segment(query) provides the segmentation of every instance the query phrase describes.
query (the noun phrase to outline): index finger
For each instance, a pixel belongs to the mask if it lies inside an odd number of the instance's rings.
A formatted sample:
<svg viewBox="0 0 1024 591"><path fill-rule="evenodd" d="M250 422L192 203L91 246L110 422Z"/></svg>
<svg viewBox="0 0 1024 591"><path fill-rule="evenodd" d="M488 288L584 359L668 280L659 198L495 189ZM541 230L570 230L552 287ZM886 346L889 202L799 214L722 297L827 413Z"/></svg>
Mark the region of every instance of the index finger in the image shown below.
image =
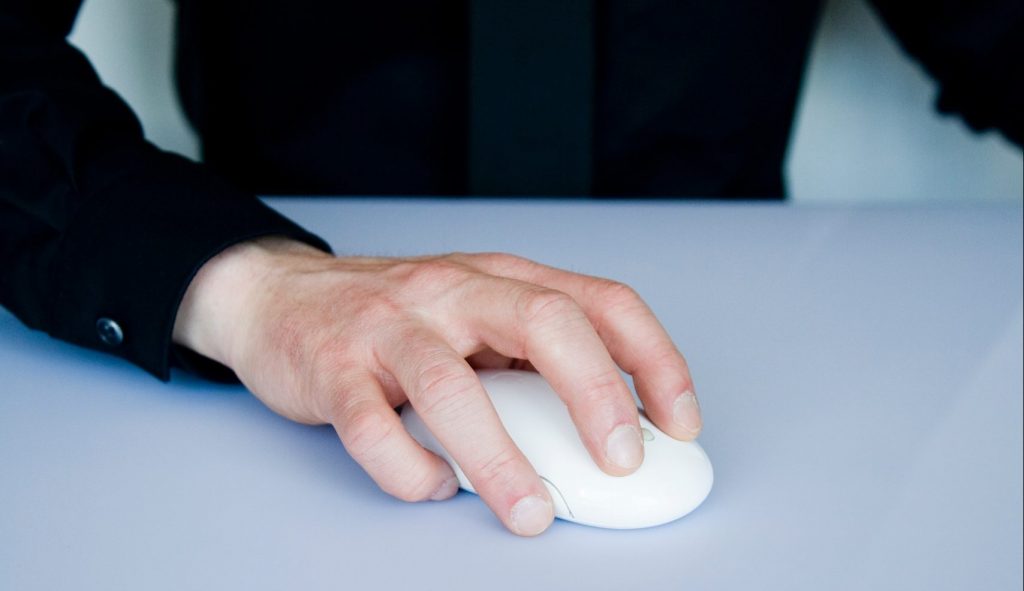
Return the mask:
<svg viewBox="0 0 1024 591"><path fill-rule="evenodd" d="M474 371L463 358L440 337L423 326L397 325L377 348L376 353L381 366L395 378L426 425L467 476L480 496L511 532L527 536L539 534L549 526L555 514L549 492L531 465L508 435Z"/></svg>

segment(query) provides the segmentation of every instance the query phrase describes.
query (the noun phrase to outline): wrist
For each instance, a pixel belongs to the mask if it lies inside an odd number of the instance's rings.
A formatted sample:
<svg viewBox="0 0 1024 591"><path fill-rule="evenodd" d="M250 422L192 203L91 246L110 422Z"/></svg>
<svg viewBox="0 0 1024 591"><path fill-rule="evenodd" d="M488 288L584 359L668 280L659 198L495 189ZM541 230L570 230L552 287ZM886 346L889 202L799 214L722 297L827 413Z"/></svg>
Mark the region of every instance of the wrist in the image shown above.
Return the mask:
<svg viewBox="0 0 1024 591"><path fill-rule="evenodd" d="M282 259L298 255L325 257L329 255L303 243L280 237L265 237L232 245L205 262L191 281L179 306L174 326L173 341L202 355L234 369L239 349L255 319L259 317L259 294L282 266Z"/></svg>

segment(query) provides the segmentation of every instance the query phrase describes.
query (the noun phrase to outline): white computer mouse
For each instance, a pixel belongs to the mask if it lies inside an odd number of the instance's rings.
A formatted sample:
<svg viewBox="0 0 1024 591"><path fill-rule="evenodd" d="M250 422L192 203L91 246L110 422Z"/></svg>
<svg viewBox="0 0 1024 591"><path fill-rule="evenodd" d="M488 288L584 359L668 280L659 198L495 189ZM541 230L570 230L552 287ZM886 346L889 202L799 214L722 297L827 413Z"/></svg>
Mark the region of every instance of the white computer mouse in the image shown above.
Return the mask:
<svg viewBox="0 0 1024 591"><path fill-rule="evenodd" d="M583 445L565 405L543 377L533 372L509 370L481 370L478 375L511 438L526 456L547 486L554 502L556 518L593 526L622 529L649 527L673 521L691 512L703 502L712 488L713 472L709 459L699 444L675 440L662 432L641 413L640 422L645 443L645 458L641 467L629 476L619 477L607 475L598 468ZM453 467L462 489L475 493L473 486L458 465L433 436L412 407L407 404L402 411L402 422L411 435L422 445L446 460Z"/></svg>

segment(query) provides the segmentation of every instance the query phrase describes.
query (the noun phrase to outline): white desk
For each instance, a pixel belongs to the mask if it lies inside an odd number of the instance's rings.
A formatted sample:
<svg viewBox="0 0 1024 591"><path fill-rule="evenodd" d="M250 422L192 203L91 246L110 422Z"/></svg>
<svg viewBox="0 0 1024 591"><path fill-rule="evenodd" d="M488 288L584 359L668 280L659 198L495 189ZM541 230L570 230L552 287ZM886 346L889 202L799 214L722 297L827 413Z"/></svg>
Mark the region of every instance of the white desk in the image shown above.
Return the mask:
<svg viewBox="0 0 1024 591"><path fill-rule="evenodd" d="M478 498L464 493L444 504L406 504L382 494L348 457L330 429L303 427L278 418L238 387L211 385L179 373L168 386L117 359L71 347L26 329L0 310L0 589L296 589L601 589L630 590L829 589L1012 590L1022 586L1022 209L811 209L786 206L329 200L271 200L273 204L327 238L339 252L391 255L462 250L507 250L565 267L628 281L644 295L690 359L707 421L702 441L716 468L716 485L705 505L681 521L645 531L608 531L559 522L538 539L520 539L504 531Z"/></svg>

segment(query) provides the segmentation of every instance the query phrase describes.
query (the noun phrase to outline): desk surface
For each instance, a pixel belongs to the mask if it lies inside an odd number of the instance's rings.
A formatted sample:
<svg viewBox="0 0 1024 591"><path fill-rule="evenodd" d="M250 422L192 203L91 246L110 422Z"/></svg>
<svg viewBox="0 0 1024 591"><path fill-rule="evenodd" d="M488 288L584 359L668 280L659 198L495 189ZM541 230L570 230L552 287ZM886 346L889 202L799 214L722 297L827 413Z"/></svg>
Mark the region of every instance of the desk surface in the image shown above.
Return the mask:
<svg viewBox="0 0 1024 591"><path fill-rule="evenodd" d="M391 200L270 200L272 204L327 238L339 252L391 255L459 250L505 250L560 266L628 281L643 294L689 358L706 415L703 443L716 468L716 486L703 506L681 521L649 530L609 531L560 522L538 539L520 539L505 532L477 497L462 493L448 503L406 504L384 495L350 460L330 429L291 424L267 410L239 387L212 385L178 373L168 386L116 359L64 345L25 328L0 310L0 587L4 589L886 589L1020 589L1022 582L1022 217L1021 208L817 209L764 205L431 202Z"/></svg>

